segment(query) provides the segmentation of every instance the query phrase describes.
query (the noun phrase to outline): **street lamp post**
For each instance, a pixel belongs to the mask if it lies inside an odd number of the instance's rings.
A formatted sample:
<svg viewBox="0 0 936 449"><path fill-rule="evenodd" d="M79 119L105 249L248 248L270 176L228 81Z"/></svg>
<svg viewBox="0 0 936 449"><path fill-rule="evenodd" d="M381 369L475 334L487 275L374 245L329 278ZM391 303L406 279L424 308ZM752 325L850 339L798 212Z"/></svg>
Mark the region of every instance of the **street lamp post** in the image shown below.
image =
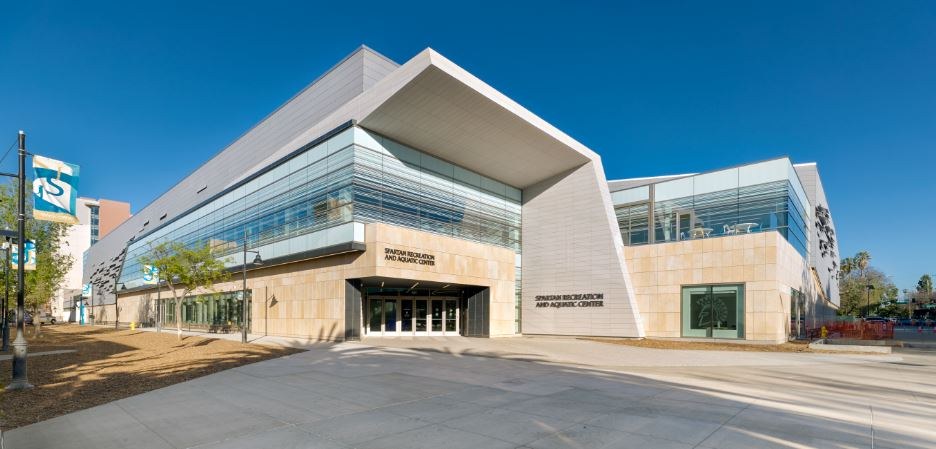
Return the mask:
<svg viewBox="0 0 936 449"><path fill-rule="evenodd" d="M867 317L870 316L870 304L871 292L875 289L874 285L870 284L866 284L867 292L867 307L865 316Z"/></svg>
<svg viewBox="0 0 936 449"><path fill-rule="evenodd" d="M119 317L118 294L118 285L121 286L121 290L126 290L126 287L124 283L118 283L118 280L115 276L114 283L115 307L115 329L118 329L119 323Z"/></svg>
<svg viewBox="0 0 936 449"><path fill-rule="evenodd" d="M6 388L10 390L28 389L32 387L27 378L27 342L25 338L24 320L25 306L24 274L26 257L25 250L25 191L26 187L25 178L25 164L26 158L25 133L20 131L18 137L19 148L18 153L19 158L17 224L18 228L17 287L17 299L16 338L13 343L13 352L12 381Z"/></svg>
<svg viewBox="0 0 936 449"><path fill-rule="evenodd" d="M247 316L248 312L247 297L247 256L249 252L256 255L252 263L254 265L262 265L262 259L258 251L247 251L248 233L246 225L244 229L243 250L243 255L242 278L243 282L242 291L242 309L241 318L242 322L241 326L242 338L242 343L247 343L247 326L248 320Z"/></svg>
<svg viewBox="0 0 936 449"><path fill-rule="evenodd" d="M5 292L4 301L2 308L2 331L2 351L9 351L9 321L8 317L9 297L9 277L10 255L10 240L9 236L6 236L6 244L4 247L5 260L4 273ZM0 232L8 232L12 233L12 231L6 230Z"/></svg>
<svg viewBox="0 0 936 449"><path fill-rule="evenodd" d="M4 274L5 294L2 309L2 330L0 330L0 338L2 338L2 351L9 351L9 295L10 291L9 286L9 278L10 256L12 242L17 233L8 229L4 229L0 231L0 236L4 237L5 242L4 247L5 261Z"/></svg>
<svg viewBox="0 0 936 449"><path fill-rule="evenodd" d="M155 324L157 333L161 331L161 315L162 311L160 301L161 303L161 273L157 271L157 276L156 283L157 289L156 308L155 306L156 311Z"/></svg>

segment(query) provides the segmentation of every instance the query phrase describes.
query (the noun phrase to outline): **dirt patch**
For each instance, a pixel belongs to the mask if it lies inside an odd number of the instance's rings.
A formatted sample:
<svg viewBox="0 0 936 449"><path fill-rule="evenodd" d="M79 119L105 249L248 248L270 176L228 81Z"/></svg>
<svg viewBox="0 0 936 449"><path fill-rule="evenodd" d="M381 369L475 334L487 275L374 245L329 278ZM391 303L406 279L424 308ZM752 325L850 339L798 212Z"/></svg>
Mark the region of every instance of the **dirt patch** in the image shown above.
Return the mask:
<svg viewBox="0 0 936 449"><path fill-rule="evenodd" d="M35 389L0 393L0 421L4 430L37 422L235 367L298 352L300 349L243 344L239 342L188 336L179 341L174 333L158 333L135 330L117 330L74 325L43 326L40 337L33 336L33 329L26 329L30 353L61 349L76 349L74 353L29 357L28 362L28 379ZM0 365L3 386L10 382L11 361L5 360Z"/></svg>
<svg viewBox="0 0 936 449"><path fill-rule="evenodd" d="M618 339L584 338L586 340L612 344L658 349L693 350L707 350L753 352L816 352L809 348L807 342L788 342L774 345L760 344L727 343L711 342L696 342L672 340L642 339Z"/></svg>

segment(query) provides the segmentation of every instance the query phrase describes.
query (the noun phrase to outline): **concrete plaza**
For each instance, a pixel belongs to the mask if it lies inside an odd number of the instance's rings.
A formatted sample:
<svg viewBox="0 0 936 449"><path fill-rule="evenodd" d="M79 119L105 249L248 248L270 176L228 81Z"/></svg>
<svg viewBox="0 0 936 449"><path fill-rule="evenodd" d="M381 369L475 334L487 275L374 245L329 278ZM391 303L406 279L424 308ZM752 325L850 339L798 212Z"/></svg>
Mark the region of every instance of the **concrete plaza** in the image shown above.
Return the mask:
<svg viewBox="0 0 936 449"><path fill-rule="evenodd" d="M446 448L936 448L936 352L906 350L890 355L862 355L654 350L563 338L521 338L499 339L430 338L426 339L370 339L362 343L312 345L307 352L245 366L20 428L4 434L7 448Z"/></svg>

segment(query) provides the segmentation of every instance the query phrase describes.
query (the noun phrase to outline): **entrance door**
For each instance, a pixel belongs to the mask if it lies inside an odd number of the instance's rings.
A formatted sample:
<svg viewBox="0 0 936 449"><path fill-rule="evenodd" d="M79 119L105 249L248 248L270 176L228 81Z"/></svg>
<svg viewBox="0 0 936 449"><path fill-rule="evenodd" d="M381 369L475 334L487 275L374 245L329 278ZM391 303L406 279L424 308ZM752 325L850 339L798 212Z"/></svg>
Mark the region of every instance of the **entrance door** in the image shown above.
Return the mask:
<svg viewBox="0 0 936 449"><path fill-rule="evenodd" d="M430 299L430 314L429 318L430 330L429 334L439 336L453 336L460 335L459 314L457 299L451 298Z"/></svg>
<svg viewBox="0 0 936 449"><path fill-rule="evenodd" d="M414 335L419 336L423 336L428 335L428 322L427 318L428 308L428 300L424 299L416 299L414 302Z"/></svg>
<svg viewBox="0 0 936 449"><path fill-rule="evenodd" d="M382 331L383 317L382 319L383 303L381 299L369 299L367 308L366 309L368 313L368 320L367 318L368 325L366 330L369 335L381 335Z"/></svg>
<svg viewBox="0 0 936 449"><path fill-rule="evenodd" d="M366 330L367 335L376 336L386 335L390 336L399 334L400 329L397 303L397 299L368 298L366 310L367 315L366 320L367 323Z"/></svg>
<svg viewBox="0 0 936 449"><path fill-rule="evenodd" d="M384 306L384 335L394 335L398 333L397 318L397 301L392 299L383 300Z"/></svg>
<svg viewBox="0 0 936 449"><path fill-rule="evenodd" d="M401 322L400 320L401 333L405 335L412 335L413 329L413 320L414 316L413 311L413 300L409 299L403 299L401 302Z"/></svg>
<svg viewBox="0 0 936 449"><path fill-rule="evenodd" d="M457 298L406 298L368 297L366 301L365 312L366 334L372 336L448 336L459 335L461 326L459 321L460 315Z"/></svg>
<svg viewBox="0 0 936 449"><path fill-rule="evenodd" d="M431 328L430 331L432 335L444 335L443 331L444 309L444 301L436 299L437 300L431 300L430 311Z"/></svg>
<svg viewBox="0 0 936 449"><path fill-rule="evenodd" d="M737 339L744 338L744 308L743 285L714 285L706 286L683 287L681 315L683 337L710 338L724 338Z"/></svg>

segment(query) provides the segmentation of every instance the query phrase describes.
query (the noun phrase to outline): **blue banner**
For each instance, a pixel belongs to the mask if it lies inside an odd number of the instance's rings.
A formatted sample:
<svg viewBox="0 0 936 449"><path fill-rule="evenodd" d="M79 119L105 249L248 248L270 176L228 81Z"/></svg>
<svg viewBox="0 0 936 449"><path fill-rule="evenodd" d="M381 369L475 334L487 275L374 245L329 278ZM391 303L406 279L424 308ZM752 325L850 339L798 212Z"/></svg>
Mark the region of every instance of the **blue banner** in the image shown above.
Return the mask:
<svg viewBox="0 0 936 449"><path fill-rule="evenodd" d="M78 194L79 166L40 156L33 156L34 179L33 183L34 201L33 215L35 219L72 224L78 224L76 207Z"/></svg>
<svg viewBox="0 0 936 449"><path fill-rule="evenodd" d="M35 241L31 240L26 240L24 245L26 256L24 262L24 270L31 271L36 269L36 248ZM18 244L11 244L11 256L10 261L12 269L18 269Z"/></svg>

